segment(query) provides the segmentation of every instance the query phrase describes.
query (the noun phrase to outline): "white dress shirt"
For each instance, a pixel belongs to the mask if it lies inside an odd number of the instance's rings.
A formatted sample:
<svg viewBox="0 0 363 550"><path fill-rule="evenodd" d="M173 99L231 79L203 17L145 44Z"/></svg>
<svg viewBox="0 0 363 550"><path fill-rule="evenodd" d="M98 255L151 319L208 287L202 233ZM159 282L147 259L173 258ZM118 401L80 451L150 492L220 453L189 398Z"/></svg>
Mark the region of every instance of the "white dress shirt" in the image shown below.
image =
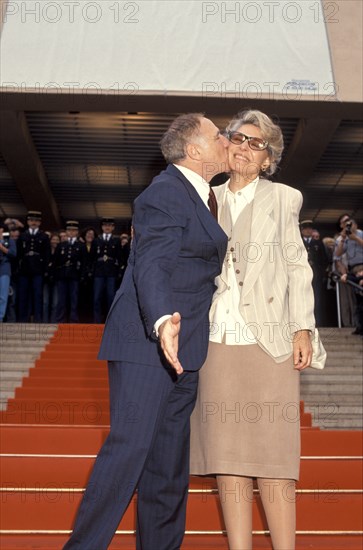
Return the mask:
<svg viewBox="0 0 363 550"><path fill-rule="evenodd" d="M208 207L208 201L210 189L210 185L203 177L191 170L183 166L177 165L179 164L174 164L175 167L182 172L182 173L193 186L204 203Z"/></svg>
<svg viewBox="0 0 363 550"><path fill-rule="evenodd" d="M227 291L215 297L216 305L213 318L209 320L211 321L210 334L210 341L217 343L224 343L228 345L249 345L257 343L256 339L244 320L239 310L240 294L235 272L233 268L232 253L229 249L222 269L223 280L227 282ZM226 186L226 190L223 199L223 206L228 205L230 210L232 223L234 224L246 206L252 202L254 198L257 184L259 179L258 177L242 189L234 193L229 189L229 185Z"/></svg>

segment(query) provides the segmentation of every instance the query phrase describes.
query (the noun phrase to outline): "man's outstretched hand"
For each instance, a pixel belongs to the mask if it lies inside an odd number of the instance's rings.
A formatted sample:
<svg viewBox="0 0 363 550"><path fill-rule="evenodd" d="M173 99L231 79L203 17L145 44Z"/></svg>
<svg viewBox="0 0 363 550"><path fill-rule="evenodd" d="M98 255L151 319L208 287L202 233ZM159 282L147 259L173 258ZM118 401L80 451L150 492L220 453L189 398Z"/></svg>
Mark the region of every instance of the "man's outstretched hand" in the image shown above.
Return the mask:
<svg viewBox="0 0 363 550"><path fill-rule="evenodd" d="M159 328L159 336L160 344L165 356L168 361L178 374L183 373L183 368L178 359L178 340L181 327L181 317L180 313L176 312L173 315L162 323Z"/></svg>

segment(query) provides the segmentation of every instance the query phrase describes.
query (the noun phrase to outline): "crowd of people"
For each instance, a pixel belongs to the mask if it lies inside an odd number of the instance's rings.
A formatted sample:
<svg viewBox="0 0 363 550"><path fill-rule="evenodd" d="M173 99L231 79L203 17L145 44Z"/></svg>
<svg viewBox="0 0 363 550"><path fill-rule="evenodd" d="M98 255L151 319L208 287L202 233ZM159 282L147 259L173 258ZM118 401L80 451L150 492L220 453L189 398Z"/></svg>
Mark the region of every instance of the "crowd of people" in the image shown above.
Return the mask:
<svg viewBox="0 0 363 550"><path fill-rule="evenodd" d="M111 218L103 218L100 222L100 232L94 227L87 227L80 233L78 220L67 220L65 229L54 232L43 231L41 227L42 215L40 211L28 211L26 226L18 219L6 219L0 226L0 322L72 323L103 323L118 287L121 283L126 267L130 250L130 236L125 233L115 237L115 220Z"/></svg>
<svg viewBox="0 0 363 550"><path fill-rule="evenodd" d="M355 328L353 334L363 335L363 231L359 229L357 223L349 214L345 213L338 218L337 225L337 231L334 237L325 237L321 239L319 230L315 227L313 220L304 220L300 222L300 229L304 244L308 254L308 260L313 272L313 287L315 304L314 313L317 326L334 326L338 325L337 312L336 284L339 284L339 313L342 326Z"/></svg>
<svg viewBox="0 0 363 550"><path fill-rule="evenodd" d="M7 219L0 223L0 322L15 322L62 323L66 322L103 323L116 291L120 285L126 268L130 250L130 235L125 233L115 237L115 219L103 217L100 221L100 232L94 227L87 227L80 232L78 220L67 220L65 229L55 232L41 231L41 212L29 210L25 226L20 220ZM339 283L339 313L342 326L353 327L355 334L363 334L362 292L356 286L363 286L363 233L349 214L343 214L337 222L337 231L334 236L321 238L320 232L314 225L313 219L300 221L301 235L308 254L308 260L313 272L313 285L315 304L314 312L317 326L338 326L336 286Z"/></svg>

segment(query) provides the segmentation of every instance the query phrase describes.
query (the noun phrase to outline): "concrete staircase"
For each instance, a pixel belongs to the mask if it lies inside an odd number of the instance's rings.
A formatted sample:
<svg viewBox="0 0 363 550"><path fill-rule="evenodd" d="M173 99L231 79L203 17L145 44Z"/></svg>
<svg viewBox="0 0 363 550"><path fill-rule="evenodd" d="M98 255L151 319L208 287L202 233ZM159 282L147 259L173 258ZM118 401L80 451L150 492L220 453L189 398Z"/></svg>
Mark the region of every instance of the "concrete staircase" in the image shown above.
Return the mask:
<svg viewBox="0 0 363 550"><path fill-rule="evenodd" d="M353 328L319 328L320 335L328 354L326 366L323 371L308 369L301 374L301 398L304 402L306 412L311 412L314 426L318 426L322 429L336 430L340 429L349 430L356 429L362 430L363 423L363 341L361 336L351 334Z"/></svg>
<svg viewBox="0 0 363 550"><path fill-rule="evenodd" d="M0 326L0 410L5 410L7 406L7 402L9 398L13 398L17 387L21 386L23 378L28 376L30 368L34 366L37 359L57 329L57 325L41 324L14 324L2 323Z"/></svg>

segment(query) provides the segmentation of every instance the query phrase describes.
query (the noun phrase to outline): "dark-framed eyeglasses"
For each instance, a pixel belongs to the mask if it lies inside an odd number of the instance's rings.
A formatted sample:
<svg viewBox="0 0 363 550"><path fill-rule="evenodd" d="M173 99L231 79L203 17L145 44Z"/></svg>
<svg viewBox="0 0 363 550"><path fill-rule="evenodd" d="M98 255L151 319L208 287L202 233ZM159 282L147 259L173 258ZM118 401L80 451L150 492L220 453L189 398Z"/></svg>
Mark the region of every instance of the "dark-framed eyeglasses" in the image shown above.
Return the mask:
<svg viewBox="0 0 363 550"><path fill-rule="evenodd" d="M230 131L225 134L228 140L232 143L237 145L241 145L243 143L247 140L249 147L253 150L260 151L265 150L268 146L268 141L264 140L261 138L246 135L240 132L234 131Z"/></svg>

